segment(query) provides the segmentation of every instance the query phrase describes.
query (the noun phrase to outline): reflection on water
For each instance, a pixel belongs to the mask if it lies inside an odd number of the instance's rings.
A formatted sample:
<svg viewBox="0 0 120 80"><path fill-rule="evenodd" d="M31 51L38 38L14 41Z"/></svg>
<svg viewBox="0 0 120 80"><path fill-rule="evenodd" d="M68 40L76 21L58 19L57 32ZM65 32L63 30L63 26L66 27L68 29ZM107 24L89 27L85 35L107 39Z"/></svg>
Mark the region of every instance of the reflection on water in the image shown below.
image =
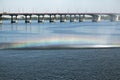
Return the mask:
<svg viewBox="0 0 120 80"><path fill-rule="evenodd" d="M11 24L7 21L2 24L0 24L0 47L1 49L10 48L26 48L35 47L39 48L52 47L78 47L76 48L83 47L88 47L93 46L97 47L110 46L115 46L119 47L120 45L120 22L111 22L107 21L103 22L95 23L87 21L88 22L74 23L68 23L70 22L62 23L43 23L39 24L39 23L33 21L33 23L31 24L26 24L22 21L20 21L16 24Z"/></svg>

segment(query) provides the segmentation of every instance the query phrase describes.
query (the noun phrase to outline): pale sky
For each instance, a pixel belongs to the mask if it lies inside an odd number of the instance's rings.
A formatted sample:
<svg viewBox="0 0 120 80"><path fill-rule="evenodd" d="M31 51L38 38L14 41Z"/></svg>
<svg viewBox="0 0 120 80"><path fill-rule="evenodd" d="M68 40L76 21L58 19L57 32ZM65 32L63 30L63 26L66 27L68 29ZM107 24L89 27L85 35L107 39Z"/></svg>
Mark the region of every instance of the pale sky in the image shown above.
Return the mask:
<svg viewBox="0 0 120 80"><path fill-rule="evenodd" d="M0 12L4 12L2 11L7 12L119 12L120 14L120 0L0 0Z"/></svg>

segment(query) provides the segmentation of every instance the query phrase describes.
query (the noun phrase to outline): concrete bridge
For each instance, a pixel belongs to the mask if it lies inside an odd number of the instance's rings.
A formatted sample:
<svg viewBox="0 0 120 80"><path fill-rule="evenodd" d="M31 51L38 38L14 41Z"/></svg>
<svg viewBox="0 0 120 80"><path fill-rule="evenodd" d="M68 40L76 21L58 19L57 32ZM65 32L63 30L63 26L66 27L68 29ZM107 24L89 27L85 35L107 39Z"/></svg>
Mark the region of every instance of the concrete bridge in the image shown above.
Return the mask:
<svg viewBox="0 0 120 80"><path fill-rule="evenodd" d="M119 21L120 19L120 13L10 13L2 12L4 13L0 13L0 22L1 24L3 20L3 16L10 16L11 22L12 23L17 23L18 19L18 16L24 16L25 23L31 23L32 19L32 16L35 15L37 16L37 19L38 23L44 22L46 19L46 17L48 21L49 19L49 22L56 22L54 21L59 20L61 22L66 22L66 20L69 20L71 22L76 22L74 21L83 22L86 18L86 16L90 16L91 18L89 19L93 22L98 22L105 19L102 19L103 16L109 16L109 20L112 21Z"/></svg>

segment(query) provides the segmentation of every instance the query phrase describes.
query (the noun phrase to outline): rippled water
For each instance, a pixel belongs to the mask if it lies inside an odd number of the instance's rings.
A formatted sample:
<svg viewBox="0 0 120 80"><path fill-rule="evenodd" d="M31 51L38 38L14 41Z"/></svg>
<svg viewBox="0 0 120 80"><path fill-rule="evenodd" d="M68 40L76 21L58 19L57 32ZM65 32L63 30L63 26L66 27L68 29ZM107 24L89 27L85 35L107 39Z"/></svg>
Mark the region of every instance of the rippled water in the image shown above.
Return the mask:
<svg viewBox="0 0 120 80"><path fill-rule="evenodd" d="M39 24L37 21L34 21L30 24L25 24L24 21L20 21L16 24L11 24L10 21L4 21L4 23L2 24L0 24L0 49L17 48L53 48L57 47L62 48L60 47L67 48L65 47L73 48L90 47L109 47L107 46L119 47L120 45L120 22L113 22L107 21L97 22L99 23L89 21L78 23L80 22L69 23L71 22L62 23L58 22L54 23L49 23L47 22Z"/></svg>
<svg viewBox="0 0 120 80"><path fill-rule="evenodd" d="M87 49L69 50L0 50L0 80L120 80L120 48L116 48L114 49Z"/></svg>

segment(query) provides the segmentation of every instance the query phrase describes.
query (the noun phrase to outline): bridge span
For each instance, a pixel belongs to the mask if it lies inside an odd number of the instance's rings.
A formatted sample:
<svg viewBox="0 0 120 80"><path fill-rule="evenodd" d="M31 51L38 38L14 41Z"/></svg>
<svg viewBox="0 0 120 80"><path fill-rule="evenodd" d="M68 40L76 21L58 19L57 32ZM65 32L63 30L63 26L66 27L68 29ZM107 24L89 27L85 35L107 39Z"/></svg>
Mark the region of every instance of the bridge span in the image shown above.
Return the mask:
<svg viewBox="0 0 120 80"><path fill-rule="evenodd" d="M45 20L49 20L49 22L56 22L54 21L59 20L61 22L66 22L68 20L71 22L77 22L75 21L82 22L87 19L89 19L93 22L98 22L105 19L105 16L109 17L107 19L111 21L120 21L120 13L12 13L2 12L4 13L0 13L0 23L2 23L4 17L2 16L9 16L11 21L11 23L17 23L18 19L19 21L18 17L20 16L24 16L25 23L31 23L32 19L33 21L33 16L37 16L37 19L38 23L44 22Z"/></svg>

